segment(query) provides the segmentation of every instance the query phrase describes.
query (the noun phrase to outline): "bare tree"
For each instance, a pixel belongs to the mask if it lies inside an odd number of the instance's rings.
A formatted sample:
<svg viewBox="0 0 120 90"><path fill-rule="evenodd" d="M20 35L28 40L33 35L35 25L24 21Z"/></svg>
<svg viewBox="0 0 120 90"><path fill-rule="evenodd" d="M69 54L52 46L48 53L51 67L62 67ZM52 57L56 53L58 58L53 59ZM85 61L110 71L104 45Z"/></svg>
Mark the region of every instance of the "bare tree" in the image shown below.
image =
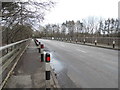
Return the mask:
<svg viewBox="0 0 120 90"><path fill-rule="evenodd" d="M62 23L61 28L61 32L63 37L65 37L66 31L66 24L64 23Z"/></svg>
<svg viewBox="0 0 120 90"><path fill-rule="evenodd" d="M99 18L90 16L91 17L89 17L86 19L84 19L82 20L85 28L86 30L87 31L83 31L91 34L95 34L93 33L96 32L96 27L98 24Z"/></svg>
<svg viewBox="0 0 120 90"><path fill-rule="evenodd" d="M71 21L66 22L67 28L68 28L68 32L71 38L73 38L74 34L75 26L75 22L73 20Z"/></svg>
<svg viewBox="0 0 120 90"><path fill-rule="evenodd" d="M50 1L44 2L46 1L38 2L30 0L27 2L2 2L2 10L1 8L2 14L2 20L1 25L3 25L1 26L8 27L3 29L2 32L3 33L5 33L6 31L7 35L7 39L12 39L13 39L14 35L18 33L20 29L12 30L14 27L14 26L23 25L21 26L26 26L35 27L33 26L37 24L39 25L44 19L45 11L51 10L50 9L54 4L54 3ZM10 31L8 35L8 29L6 28L9 28ZM7 41L8 44L8 40Z"/></svg>

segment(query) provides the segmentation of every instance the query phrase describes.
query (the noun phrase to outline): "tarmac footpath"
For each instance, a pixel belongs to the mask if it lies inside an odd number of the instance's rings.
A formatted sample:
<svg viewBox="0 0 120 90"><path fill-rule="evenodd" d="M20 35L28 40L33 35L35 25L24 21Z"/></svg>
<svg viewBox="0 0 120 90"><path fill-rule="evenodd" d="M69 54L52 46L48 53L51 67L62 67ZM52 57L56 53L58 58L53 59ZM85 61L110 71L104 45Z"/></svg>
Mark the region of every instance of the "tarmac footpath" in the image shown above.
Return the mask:
<svg viewBox="0 0 120 90"><path fill-rule="evenodd" d="M40 58L41 60L40 53L39 54L38 49L36 45L35 44L34 40L32 39L29 45L20 59L17 64L16 67L13 72L11 76L8 80L4 88L46 88L45 72L45 62L41 62ZM56 88L58 87L59 89L59 86L54 74L54 73L51 68L51 77L50 84L51 88Z"/></svg>

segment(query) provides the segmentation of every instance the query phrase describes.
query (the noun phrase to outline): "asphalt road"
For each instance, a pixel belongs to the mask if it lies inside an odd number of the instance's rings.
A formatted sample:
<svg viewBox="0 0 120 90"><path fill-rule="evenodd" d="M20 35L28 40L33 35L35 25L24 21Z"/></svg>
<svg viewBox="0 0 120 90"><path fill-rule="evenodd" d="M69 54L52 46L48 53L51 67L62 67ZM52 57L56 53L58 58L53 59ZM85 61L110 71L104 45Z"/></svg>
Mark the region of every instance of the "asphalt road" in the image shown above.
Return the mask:
<svg viewBox="0 0 120 90"><path fill-rule="evenodd" d="M57 77L60 85L64 88L85 88L118 88L118 51L116 50L107 49L95 47L82 45L67 43L58 41L50 40L39 39L39 41L43 43L45 45L45 49L46 49L50 51L52 56L51 63L52 67L54 68L56 73L57 73Z"/></svg>

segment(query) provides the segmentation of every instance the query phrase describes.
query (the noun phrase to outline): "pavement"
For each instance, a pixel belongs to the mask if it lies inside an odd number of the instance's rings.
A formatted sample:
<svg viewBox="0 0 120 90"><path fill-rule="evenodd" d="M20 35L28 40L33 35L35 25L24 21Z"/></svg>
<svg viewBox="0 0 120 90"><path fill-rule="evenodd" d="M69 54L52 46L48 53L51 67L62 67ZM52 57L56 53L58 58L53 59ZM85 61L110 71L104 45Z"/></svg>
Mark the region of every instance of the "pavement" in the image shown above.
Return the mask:
<svg viewBox="0 0 120 90"><path fill-rule="evenodd" d="M46 47L51 53L52 58L51 63L52 68L54 69L57 75L58 82L62 88L118 88L118 50L115 50L103 48L95 47L84 45L75 44L58 41L53 40L37 39L45 45L45 49Z"/></svg>
<svg viewBox="0 0 120 90"><path fill-rule="evenodd" d="M30 43L30 44L20 59L14 71L13 72L13 73L10 78L10 80L9 78L4 88L46 88L45 72L45 62L41 62L40 60L41 56L40 58L40 53L38 53L38 50L33 40ZM51 77L51 88L54 88L55 85L53 84L55 84L53 78L54 80L54 77ZM53 76L53 74L51 75Z"/></svg>

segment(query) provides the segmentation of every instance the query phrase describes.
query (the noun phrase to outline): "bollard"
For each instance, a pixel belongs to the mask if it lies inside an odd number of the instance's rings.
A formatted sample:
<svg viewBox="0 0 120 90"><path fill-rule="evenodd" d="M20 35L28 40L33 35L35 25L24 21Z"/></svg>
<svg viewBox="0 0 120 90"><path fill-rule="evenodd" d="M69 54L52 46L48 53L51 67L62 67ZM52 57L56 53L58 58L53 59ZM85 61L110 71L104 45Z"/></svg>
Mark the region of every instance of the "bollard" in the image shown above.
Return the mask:
<svg viewBox="0 0 120 90"><path fill-rule="evenodd" d="M50 54L48 53L46 53L45 59L48 64L50 61Z"/></svg>
<svg viewBox="0 0 120 90"><path fill-rule="evenodd" d="M37 42L37 46L39 46L40 43L37 39L36 44Z"/></svg>
<svg viewBox="0 0 120 90"><path fill-rule="evenodd" d="M71 40L70 38L70 42L71 44Z"/></svg>
<svg viewBox="0 0 120 90"><path fill-rule="evenodd" d="M44 47L43 43L42 45L41 43L41 49L45 48Z"/></svg>
<svg viewBox="0 0 120 90"><path fill-rule="evenodd" d="M84 45L85 43L85 38L84 40Z"/></svg>
<svg viewBox="0 0 120 90"><path fill-rule="evenodd" d="M51 88L46 88L46 90L51 90Z"/></svg>
<svg viewBox="0 0 120 90"><path fill-rule="evenodd" d="M67 37L66 40L67 42Z"/></svg>
<svg viewBox="0 0 120 90"><path fill-rule="evenodd" d="M77 44L77 40L76 38L76 42Z"/></svg>
<svg viewBox="0 0 120 90"><path fill-rule="evenodd" d="M115 48L115 41L113 41L113 48Z"/></svg>
<svg viewBox="0 0 120 90"><path fill-rule="evenodd" d="M44 62L44 55L45 54L41 53L41 62Z"/></svg>
<svg viewBox="0 0 120 90"><path fill-rule="evenodd" d="M95 45L97 45L97 40L95 40Z"/></svg>
<svg viewBox="0 0 120 90"><path fill-rule="evenodd" d="M45 56L46 68L45 74L46 82L46 88L50 88L50 73L51 75L50 68L50 54L48 53L47 52Z"/></svg>
<svg viewBox="0 0 120 90"><path fill-rule="evenodd" d="M41 42L39 42L39 48L38 49L40 54L41 52Z"/></svg>
<svg viewBox="0 0 120 90"><path fill-rule="evenodd" d="M35 39L35 43L37 47L39 44L38 45L38 41L39 40Z"/></svg>
<svg viewBox="0 0 120 90"><path fill-rule="evenodd" d="M39 42L39 45L41 45L41 42Z"/></svg>
<svg viewBox="0 0 120 90"><path fill-rule="evenodd" d="M35 44L38 45L36 43L36 39L34 39Z"/></svg>
<svg viewBox="0 0 120 90"><path fill-rule="evenodd" d="M41 62L44 62L44 53L43 48L44 50L44 45L42 43L41 45Z"/></svg>

